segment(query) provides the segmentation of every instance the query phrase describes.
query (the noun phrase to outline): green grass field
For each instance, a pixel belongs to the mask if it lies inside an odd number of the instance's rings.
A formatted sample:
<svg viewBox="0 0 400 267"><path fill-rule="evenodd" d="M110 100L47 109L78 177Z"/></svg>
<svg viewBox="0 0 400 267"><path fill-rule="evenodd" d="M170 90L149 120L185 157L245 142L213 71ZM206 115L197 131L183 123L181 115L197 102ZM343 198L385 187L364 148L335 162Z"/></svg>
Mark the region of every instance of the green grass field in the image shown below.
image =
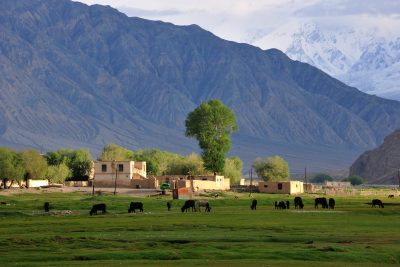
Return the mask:
<svg viewBox="0 0 400 267"><path fill-rule="evenodd" d="M250 211L251 199L245 194L239 194L239 200L227 195L217 199L209 199L212 207L212 213L180 213L183 200L173 202L172 212L167 211L166 202L170 197L157 197L135 198L131 196L113 195L92 196L82 193L32 193L6 196L0 195L0 200L11 204L0 206L0 266L189 266L371 266L400 266L400 196L389 200L386 195L379 196L386 204L385 209L373 208L366 204L374 197L335 197L337 209L331 211L319 209L315 210L313 206L313 196L302 196L305 203L304 211L288 210L275 210L272 203L276 200L290 200L292 204L293 197L282 195L253 194L258 201L257 211ZM89 211L93 203L107 203L108 213L104 215L89 216ZM53 211L72 210L72 215L43 215L43 205L44 201L49 201ZM127 214L130 201L143 201L145 210L144 214Z"/></svg>

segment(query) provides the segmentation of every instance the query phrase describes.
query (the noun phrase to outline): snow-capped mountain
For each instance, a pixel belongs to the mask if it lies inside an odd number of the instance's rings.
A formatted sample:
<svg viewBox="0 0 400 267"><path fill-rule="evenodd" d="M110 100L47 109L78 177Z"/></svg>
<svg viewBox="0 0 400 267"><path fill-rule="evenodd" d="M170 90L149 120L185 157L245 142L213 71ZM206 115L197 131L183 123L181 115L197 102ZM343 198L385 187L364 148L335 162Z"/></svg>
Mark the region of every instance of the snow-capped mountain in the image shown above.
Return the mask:
<svg viewBox="0 0 400 267"><path fill-rule="evenodd" d="M300 24L291 22L264 36L259 38L254 38L251 43L264 49L273 48L277 48L283 51L293 59L308 63L319 68L342 81L365 92L387 98L392 99L400 100L400 35L398 31L383 30L376 27L365 27L359 28L348 26L343 26L336 28L319 27L316 23L306 22Z"/></svg>

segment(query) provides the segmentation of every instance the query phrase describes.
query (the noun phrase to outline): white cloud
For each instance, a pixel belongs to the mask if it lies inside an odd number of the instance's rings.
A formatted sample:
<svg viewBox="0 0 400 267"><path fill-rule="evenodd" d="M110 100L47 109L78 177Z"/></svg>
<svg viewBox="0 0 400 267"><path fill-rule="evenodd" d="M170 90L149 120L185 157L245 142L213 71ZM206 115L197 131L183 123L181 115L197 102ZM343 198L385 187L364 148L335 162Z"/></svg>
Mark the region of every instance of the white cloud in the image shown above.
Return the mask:
<svg viewBox="0 0 400 267"><path fill-rule="evenodd" d="M264 35L289 22L295 23L309 19L320 22L322 27L334 27L340 24L354 24L358 26L366 25L380 27L388 27L396 31L400 15L400 1L396 0L306 0L195 0L189 1L183 0L79 0L87 4L96 4L109 5L130 16L136 16L153 20L160 20L180 25L196 24L223 38L236 41L251 42L259 36Z"/></svg>

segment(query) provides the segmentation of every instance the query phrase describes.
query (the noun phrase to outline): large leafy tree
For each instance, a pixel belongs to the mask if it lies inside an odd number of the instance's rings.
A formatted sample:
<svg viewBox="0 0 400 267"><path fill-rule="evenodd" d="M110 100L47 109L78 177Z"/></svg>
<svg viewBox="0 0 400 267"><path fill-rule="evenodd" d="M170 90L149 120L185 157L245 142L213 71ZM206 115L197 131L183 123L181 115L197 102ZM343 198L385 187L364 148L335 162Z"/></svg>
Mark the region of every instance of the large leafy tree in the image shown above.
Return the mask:
<svg viewBox="0 0 400 267"><path fill-rule="evenodd" d="M72 173L72 177L75 179L82 179L87 178L92 166L92 158L88 150L84 149L80 149L76 150L73 150L69 156L69 160L67 161L67 165L70 169Z"/></svg>
<svg viewBox="0 0 400 267"><path fill-rule="evenodd" d="M205 169L209 170L215 173L219 172L219 173L223 172L225 163L225 155L230 149L231 145L231 141L230 137L233 131L238 130L235 115L231 109L226 106L219 100L214 99L207 102L202 103L193 111L189 113L185 122L186 128L186 136L196 138L202 151L202 156Z"/></svg>
<svg viewBox="0 0 400 267"><path fill-rule="evenodd" d="M238 157L231 157L233 158L228 158L225 160L225 164L224 171L223 173L225 177L230 178L231 183L235 183L239 182L242 177L243 161Z"/></svg>
<svg viewBox="0 0 400 267"><path fill-rule="evenodd" d="M146 150L137 150L133 152L133 160L138 161L146 161L147 173L151 175L160 175L167 174L169 166L174 162L179 161L183 157L177 154L166 151L164 151L157 149L148 149Z"/></svg>
<svg viewBox="0 0 400 267"><path fill-rule="evenodd" d="M166 171L166 174L175 175L188 175L186 174L195 175L204 175L211 174L205 170L204 170L202 158L198 155L193 153L185 157L180 157L180 158L169 163L168 168Z"/></svg>
<svg viewBox="0 0 400 267"><path fill-rule="evenodd" d="M63 163L62 163L58 165L52 165L48 166L46 176L49 181L53 183L64 183L67 178L71 176L71 172L67 165L66 165Z"/></svg>
<svg viewBox="0 0 400 267"><path fill-rule="evenodd" d="M133 158L133 152L123 147L119 146L115 144L107 144L103 149L102 153L101 154L98 159L98 160L102 161L117 160L117 161L122 160L132 160Z"/></svg>
<svg viewBox="0 0 400 267"><path fill-rule="evenodd" d="M364 183L364 179L362 177L358 176L351 176L349 177L344 179L341 181L346 181L351 182L352 185L359 185Z"/></svg>
<svg viewBox="0 0 400 267"><path fill-rule="evenodd" d="M34 150L26 150L20 153L21 157L23 166L25 170L25 178L28 179L38 180L45 179L45 177L47 170L47 163L45 158L38 152Z"/></svg>
<svg viewBox="0 0 400 267"><path fill-rule="evenodd" d="M256 158L252 166L260 179L261 178L265 181L284 181L289 180L289 170L288 163L282 158L278 156L274 156L272 157L268 157L264 159L260 158Z"/></svg>
<svg viewBox="0 0 400 267"><path fill-rule="evenodd" d="M11 179L12 183L11 184L16 180L16 181L20 181L24 179L24 175L25 171L23 167L22 162L20 155L13 150L8 148L0 148L0 178L3 182L3 185L5 189L6 187L6 181Z"/></svg>
<svg viewBox="0 0 400 267"><path fill-rule="evenodd" d="M46 154L46 158L49 165L54 166L58 166L64 163L70 169L71 175L73 180L79 180L87 178L92 166L92 158L88 150L84 149L79 149L75 150L71 149L60 149L53 152L49 152Z"/></svg>
<svg viewBox="0 0 400 267"><path fill-rule="evenodd" d="M330 175L322 173L319 173L314 175L310 178L310 181L313 183L324 183L326 181L333 181L333 179Z"/></svg>

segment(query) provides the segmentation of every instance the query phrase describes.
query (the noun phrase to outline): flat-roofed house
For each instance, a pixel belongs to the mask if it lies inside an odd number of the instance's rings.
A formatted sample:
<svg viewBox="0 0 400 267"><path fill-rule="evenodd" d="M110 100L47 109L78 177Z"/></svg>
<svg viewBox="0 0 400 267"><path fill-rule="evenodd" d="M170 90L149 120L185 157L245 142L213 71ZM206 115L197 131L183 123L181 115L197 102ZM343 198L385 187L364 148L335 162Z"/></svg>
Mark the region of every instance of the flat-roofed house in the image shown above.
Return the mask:
<svg viewBox="0 0 400 267"><path fill-rule="evenodd" d="M115 185L118 187L143 188L155 188L156 186L154 178L147 178L146 162L125 161L94 161L94 178L93 182L96 187L114 187Z"/></svg>
<svg viewBox="0 0 400 267"><path fill-rule="evenodd" d="M260 194L261 193L282 194L300 194L304 192L304 189L303 182L299 181L260 181L258 185Z"/></svg>

